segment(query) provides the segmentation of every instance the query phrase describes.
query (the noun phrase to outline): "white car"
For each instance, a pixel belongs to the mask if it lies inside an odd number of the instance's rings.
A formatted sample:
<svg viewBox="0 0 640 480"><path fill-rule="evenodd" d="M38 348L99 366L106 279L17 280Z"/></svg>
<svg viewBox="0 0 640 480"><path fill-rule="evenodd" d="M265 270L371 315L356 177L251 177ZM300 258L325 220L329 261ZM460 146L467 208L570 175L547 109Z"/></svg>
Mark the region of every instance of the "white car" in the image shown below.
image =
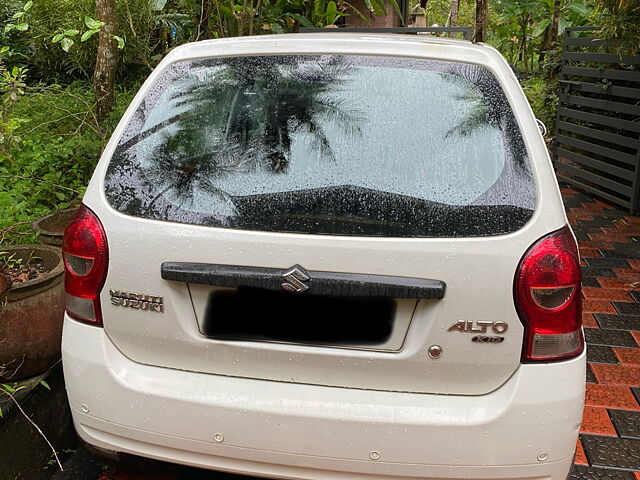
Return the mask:
<svg viewBox="0 0 640 480"><path fill-rule="evenodd" d="M340 32L267 36L204 41L176 48L161 62L135 97L101 157L76 218L66 232L64 243L67 303L63 340L64 374L76 429L85 442L105 452L127 453L198 467L280 479L565 479L572 464L583 409L585 359L581 320L580 266L576 243L566 219L552 166L530 107L508 64L494 48L464 41L404 35L350 34Z"/></svg>

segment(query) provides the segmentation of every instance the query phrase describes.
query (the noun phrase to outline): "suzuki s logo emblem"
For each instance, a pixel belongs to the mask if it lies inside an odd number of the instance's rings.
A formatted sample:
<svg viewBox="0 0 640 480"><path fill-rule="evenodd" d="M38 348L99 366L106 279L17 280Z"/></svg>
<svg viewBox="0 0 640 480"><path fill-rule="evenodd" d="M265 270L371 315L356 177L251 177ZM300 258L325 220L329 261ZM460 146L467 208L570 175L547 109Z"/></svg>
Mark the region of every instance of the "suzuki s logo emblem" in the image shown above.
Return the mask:
<svg viewBox="0 0 640 480"><path fill-rule="evenodd" d="M290 292L296 293L300 293L308 290L310 287L303 282L310 281L310 275L309 277L308 272L298 265L296 265L282 275L282 276L285 281L286 282L281 284L282 288Z"/></svg>

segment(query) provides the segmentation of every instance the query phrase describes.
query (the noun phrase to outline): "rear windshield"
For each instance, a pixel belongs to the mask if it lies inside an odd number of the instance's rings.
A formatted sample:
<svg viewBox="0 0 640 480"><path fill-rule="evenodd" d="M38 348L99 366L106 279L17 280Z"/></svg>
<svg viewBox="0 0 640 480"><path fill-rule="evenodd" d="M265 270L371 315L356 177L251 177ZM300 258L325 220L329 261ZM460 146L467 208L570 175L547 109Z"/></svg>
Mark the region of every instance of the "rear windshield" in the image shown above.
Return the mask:
<svg viewBox="0 0 640 480"><path fill-rule="evenodd" d="M526 150L516 119L499 83L488 69L470 64L395 57L327 55L284 55L280 56L252 56L183 61L169 66L151 87L125 129L106 172L105 193L110 204L122 213L146 218L235 229L337 235L412 237L482 236L514 232L530 219L535 203L535 190Z"/></svg>

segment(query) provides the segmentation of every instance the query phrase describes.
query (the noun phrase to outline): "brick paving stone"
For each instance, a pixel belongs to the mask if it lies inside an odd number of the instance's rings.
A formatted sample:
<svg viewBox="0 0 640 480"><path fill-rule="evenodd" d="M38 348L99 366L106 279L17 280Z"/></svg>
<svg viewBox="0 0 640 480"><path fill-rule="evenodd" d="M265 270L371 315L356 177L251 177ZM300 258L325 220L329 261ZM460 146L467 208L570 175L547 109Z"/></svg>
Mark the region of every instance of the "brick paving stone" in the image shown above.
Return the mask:
<svg viewBox="0 0 640 480"><path fill-rule="evenodd" d="M640 259L631 259L627 260L632 269L640 270Z"/></svg>
<svg viewBox="0 0 640 480"><path fill-rule="evenodd" d="M591 328L599 328L599 324L594 316L594 314L588 313L583 313L582 316L582 324L584 327Z"/></svg>
<svg viewBox="0 0 640 480"><path fill-rule="evenodd" d="M640 366L626 365L593 364L592 364L591 366L598 384L621 385L636 386L640 386Z"/></svg>
<svg viewBox="0 0 640 480"><path fill-rule="evenodd" d="M583 279L585 277L595 277L614 278L616 273L612 270L614 269L606 268L581 267Z"/></svg>
<svg viewBox="0 0 640 480"><path fill-rule="evenodd" d="M586 435L582 435L581 439L586 455L592 466L603 467L609 467L615 469L619 469L640 470L640 441L636 440L615 438L602 436Z"/></svg>
<svg viewBox="0 0 640 480"><path fill-rule="evenodd" d="M604 288L620 288L624 290L630 290L637 287L640 283L635 281L628 280L624 278L598 278L598 282Z"/></svg>
<svg viewBox="0 0 640 480"><path fill-rule="evenodd" d="M628 331L603 329L584 328L586 344L595 345L613 346L624 347L634 347L638 345L632 335Z"/></svg>
<svg viewBox="0 0 640 480"><path fill-rule="evenodd" d="M599 249L594 248L582 247L580 248L579 249L580 255L585 258L602 258L603 256Z"/></svg>
<svg viewBox="0 0 640 480"><path fill-rule="evenodd" d="M638 235L637 228L633 227L628 228L624 227L620 228L613 228L602 226L601 230L604 234L613 235L617 235L622 234L628 237L634 237ZM619 242L623 244L628 243L629 240L624 240L624 239Z"/></svg>
<svg viewBox="0 0 640 480"><path fill-rule="evenodd" d="M627 242L632 241L629 235L625 234L617 234L611 233L607 234L603 233L590 233L588 235L590 240L597 242L599 241L606 242Z"/></svg>
<svg viewBox="0 0 640 480"><path fill-rule="evenodd" d="M589 383L596 383L596 379L593 373L589 364L587 364L586 369L586 382Z"/></svg>
<svg viewBox="0 0 640 480"><path fill-rule="evenodd" d="M614 353L612 347L595 345L587 345L587 361L593 363L618 364L618 357ZM640 351L640 349L631 349L634 350Z"/></svg>
<svg viewBox="0 0 640 480"><path fill-rule="evenodd" d="M640 412L627 411L621 410L609 410L610 416L617 432L621 438L626 438L640 440Z"/></svg>
<svg viewBox="0 0 640 480"><path fill-rule="evenodd" d="M619 258L623 259L632 258L638 258L640 255L638 251L640 247L634 243L629 244L629 243L626 244L614 243L615 249L602 252L605 258Z"/></svg>
<svg viewBox="0 0 640 480"><path fill-rule="evenodd" d="M583 312L588 313L618 313L612 303L606 300L583 300L582 304L583 306Z"/></svg>
<svg viewBox="0 0 640 480"><path fill-rule="evenodd" d="M613 304L616 309L620 314L625 315L631 315L640 316L640 303L623 302L615 301L614 300Z"/></svg>
<svg viewBox="0 0 640 480"><path fill-rule="evenodd" d="M636 316L630 316L606 314L593 314L600 327L604 329L629 330L640 330L640 317Z"/></svg>
<svg viewBox="0 0 640 480"><path fill-rule="evenodd" d="M573 467L570 475L567 480L598 480L602 479L621 480L635 480L632 472L593 467L578 466Z"/></svg>
<svg viewBox="0 0 640 480"><path fill-rule="evenodd" d="M621 279L628 280L632 284L637 281L640 281L640 271L628 268L614 268L612 270L616 276L616 277Z"/></svg>
<svg viewBox="0 0 640 480"><path fill-rule="evenodd" d="M596 277L587 277L583 276L581 280L581 283L583 287L588 287L601 288L600 284L597 279Z"/></svg>
<svg viewBox="0 0 640 480"><path fill-rule="evenodd" d="M585 404L589 406L604 407L618 409L640 411L640 405L628 387L613 385L603 385L592 383L586 383Z"/></svg>
<svg viewBox="0 0 640 480"><path fill-rule="evenodd" d="M619 363L636 365L640 365L640 348L621 348L617 347L612 349L620 362Z"/></svg>
<svg viewBox="0 0 640 480"><path fill-rule="evenodd" d="M579 242L579 247L590 248L594 248L600 250L600 251L605 250L610 250L614 249L614 247L613 243L611 243L600 241L595 241L588 240Z"/></svg>
<svg viewBox="0 0 640 480"><path fill-rule="evenodd" d="M631 331L630 333L634 338L636 342L637 346L640 346L640 331Z"/></svg>
<svg viewBox="0 0 640 480"><path fill-rule="evenodd" d="M631 389L639 404L640 404L640 388L633 388Z"/></svg>
<svg viewBox="0 0 640 480"><path fill-rule="evenodd" d="M611 301L626 302L632 302L633 298L631 296L627 291L615 289L595 288L583 287L582 292L585 299L594 300L602 299Z"/></svg>
<svg viewBox="0 0 640 480"><path fill-rule="evenodd" d="M630 294L636 302L640 302L640 290L633 290L629 291Z"/></svg>
<svg viewBox="0 0 640 480"><path fill-rule="evenodd" d="M617 436L616 430L613 425L606 408L599 407L585 406L580 433L600 435Z"/></svg>
<svg viewBox="0 0 640 480"><path fill-rule="evenodd" d="M617 278L597 278L602 287L607 288L615 288L620 289L629 290L633 288L634 282L630 282L629 280Z"/></svg>
<svg viewBox="0 0 640 480"><path fill-rule="evenodd" d="M629 265L625 259L617 258L586 258L585 261L589 267L604 268L629 268Z"/></svg>
<svg viewBox="0 0 640 480"><path fill-rule="evenodd" d="M589 466L584 450L581 443L579 439L578 439L576 447L576 453L575 455L574 464L579 465Z"/></svg>

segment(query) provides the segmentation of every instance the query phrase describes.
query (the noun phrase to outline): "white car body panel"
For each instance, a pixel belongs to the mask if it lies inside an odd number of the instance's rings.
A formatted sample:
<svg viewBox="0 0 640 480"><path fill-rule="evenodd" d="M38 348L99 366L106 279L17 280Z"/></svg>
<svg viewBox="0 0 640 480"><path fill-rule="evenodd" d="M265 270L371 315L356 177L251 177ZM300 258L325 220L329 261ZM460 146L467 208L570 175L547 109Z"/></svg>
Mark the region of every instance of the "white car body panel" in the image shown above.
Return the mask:
<svg viewBox="0 0 640 480"><path fill-rule="evenodd" d="M252 37L200 42L176 48L162 61L135 97L105 149L83 200L102 222L109 242L109 267L101 298L104 330L66 318L63 343L65 377L76 428L83 440L98 447L208 468L276 478L307 479L439 478L564 480L570 468L581 419L584 391L585 357L549 364L521 365L523 327L513 303L513 278L521 257L539 238L568 225L553 168L531 109L511 69L498 52L487 45L418 36L325 33ZM403 56L475 63L490 69L506 92L526 144L536 191L536 208L529 222L519 231L506 235L466 238L396 238L317 235L238 230L174 223L128 216L111 208L104 194L104 180L108 163L128 122L151 85L168 65L184 60L228 55L305 54ZM166 261L285 268L298 264L309 270L402 276L443 280L448 286L443 300L418 300L400 350L386 351L208 339L200 333L197 319L202 313L206 287L162 280L160 266ZM447 330L458 321L504 321L510 326L501 344L471 343L471 334ZM163 296L164 313L148 312L111 305L110 289ZM426 354L432 344L442 347L443 355L435 360Z"/></svg>
<svg viewBox="0 0 640 480"><path fill-rule="evenodd" d="M130 106L102 157L83 202L97 214L106 229L110 252L108 276L101 296L105 328L112 341L130 358L141 363L201 372L305 383L388 390L440 393L483 394L498 388L519 366L523 329L511 299L513 277L519 261L526 249L543 235L567 225L549 158L531 110L508 65L494 49L465 42L411 39L405 37L343 35L319 34L232 39L194 44L175 49L152 74ZM131 217L113 210L105 199L103 181L108 163L122 130L149 87L161 71L173 62L208 56L295 53L331 53L401 55L474 62L491 69L506 90L524 136L534 172L538 205L533 217L524 228L510 235L470 238L374 238L247 231L181 224ZM392 353L248 342L230 342L205 339L199 332L186 284L161 280L160 267L164 261L196 262L286 269L297 263L310 270L404 276L442 280L449 286L444 300L419 302L401 352ZM502 321L510 325L503 344L471 344L470 335L446 330L458 321ZM110 305L109 289L148 293L165 297L165 314L157 315ZM425 361L425 351L433 344L442 346L445 354L436 362Z"/></svg>
<svg viewBox="0 0 640 480"><path fill-rule="evenodd" d="M581 405L584 393L585 356L557 364L523 365L507 383L491 394L480 396L455 396L367 391L218 376L143 365L131 361L117 350L102 330L66 319L64 329L63 358L69 398L77 431L86 442L103 449L131 453L194 466L282 479L455 479L529 479L564 480L572 464L574 448L581 421Z"/></svg>

